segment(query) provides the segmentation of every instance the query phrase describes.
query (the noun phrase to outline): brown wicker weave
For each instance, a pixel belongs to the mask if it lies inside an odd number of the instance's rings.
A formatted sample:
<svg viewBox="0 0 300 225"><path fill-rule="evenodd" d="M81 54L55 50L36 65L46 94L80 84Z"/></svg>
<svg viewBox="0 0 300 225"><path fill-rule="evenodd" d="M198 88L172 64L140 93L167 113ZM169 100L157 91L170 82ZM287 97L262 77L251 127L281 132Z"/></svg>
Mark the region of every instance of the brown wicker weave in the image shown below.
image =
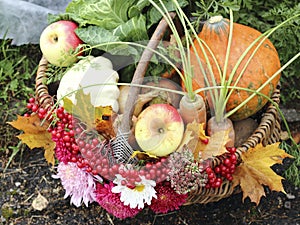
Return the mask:
<svg viewBox="0 0 300 225"><path fill-rule="evenodd" d="M248 139L245 143L237 147L236 155L238 160L241 160L241 154L250 148L255 147L258 143L262 143L264 146L280 141L280 119L279 114L276 108L272 103L266 106L264 111L259 119L259 125L255 131ZM200 187L189 194L186 205L198 203L206 204L206 203L218 201L240 191L239 188L234 188L231 181L224 180L221 187L213 189L207 189L204 187ZM43 56L39 64L36 79L36 98L39 105L46 109L50 109L54 104L53 97L49 95L48 89L45 83L47 79L46 71L48 63L46 59ZM137 67L136 71L133 78L133 83L141 82L147 68L149 61L154 53L146 48ZM167 27L167 23L162 19L149 42L148 47L152 49L156 47ZM278 86L272 96L272 100L278 105L280 101L280 91ZM130 126L129 122L132 115L129 111L127 114L127 119L123 125L125 132ZM139 89L135 87L130 87L134 90L130 92L129 98L136 98ZM212 163L212 168L220 164L221 160L215 157ZM170 15L174 18L174 13Z"/></svg>
<svg viewBox="0 0 300 225"><path fill-rule="evenodd" d="M260 119L260 122L258 126L251 136L247 140L247 141L240 146L237 147L236 155L238 160L241 160L241 154L249 149L254 147L260 143L264 146L280 141L280 130L281 132L280 119L279 114L276 108L273 104L269 104L266 108L263 114ZM224 180L220 188L212 189L207 189L204 187L199 187L199 189L192 192L188 197L187 204L201 203L205 203L218 201L240 191L240 189L234 188L231 181ZM274 92L271 99L279 105L280 99L280 91L279 86ZM214 167L220 164L219 158L215 158L213 162L212 167Z"/></svg>

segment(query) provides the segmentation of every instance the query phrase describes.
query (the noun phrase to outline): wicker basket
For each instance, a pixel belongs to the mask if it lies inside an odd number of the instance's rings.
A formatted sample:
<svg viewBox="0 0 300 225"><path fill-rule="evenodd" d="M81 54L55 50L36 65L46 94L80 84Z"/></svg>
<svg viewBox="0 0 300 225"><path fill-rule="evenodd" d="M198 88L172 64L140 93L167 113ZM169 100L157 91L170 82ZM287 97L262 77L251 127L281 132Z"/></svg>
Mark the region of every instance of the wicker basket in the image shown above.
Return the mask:
<svg viewBox="0 0 300 225"><path fill-rule="evenodd" d="M265 146L280 141L280 119L279 114L276 108L273 104L268 104L258 116L259 124L257 128L244 144L237 147L236 155L238 160L241 160L241 154L251 148L256 146L257 144L261 143ZM199 203L206 204L206 203L218 201L240 191L240 188L234 188L231 181L225 180L219 188L214 188L208 189L204 187L200 187L196 190L190 192L187 200L186 205L190 204ZM158 43L161 39L167 27L166 21L162 20L153 34L148 46L143 53L134 75L132 82L135 83L141 83L142 81L141 77L143 77L147 68L149 61L154 53L147 48L155 49ZM39 105L46 109L51 108L54 104L53 96L49 95L47 86L45 82L47 78L46 72L48 64L47 60L43 56L39 64L36 79L36 99ZM279 84L272 96L272 100L279 105L280 95ZM130 92L129 98L136 98L139 88L133 87L134 91ZM216 157L212 162L212 168L220 164L220 159ZM128 119L128 122L132 115L129 109L126 115ZM129 122L124 125L123 129L127 130L130 126Z"/></svg>

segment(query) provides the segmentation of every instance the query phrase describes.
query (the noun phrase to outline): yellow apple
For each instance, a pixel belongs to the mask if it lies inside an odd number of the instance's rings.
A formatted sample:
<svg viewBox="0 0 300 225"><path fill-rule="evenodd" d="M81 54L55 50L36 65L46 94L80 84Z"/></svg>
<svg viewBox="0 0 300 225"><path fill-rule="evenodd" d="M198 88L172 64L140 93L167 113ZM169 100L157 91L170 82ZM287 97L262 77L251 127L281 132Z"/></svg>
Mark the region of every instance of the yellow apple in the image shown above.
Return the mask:
<svg viewBox="0 0 300 225"><path fill-rule="evenodd" d="M150 154L155 155L160 157L165 156L173 152L177 149L180 144L183 137L184 129L184 124L182 119L178 111L172 106L168 104L154 104L149 106L140 113L137 120L135 128L135 137L138 144L142 150Z"/></svg>
<svg viewBox="0 0 300 225"><path fill-rule="evenodd" d="M52 23L43 30L43 31L40 37L40 48L45 58L52 64L58 66L65 67L69 66L77 61L77 55L73 52L79 45L83 43L78 37L75 32L75 29L79 26L75 22L63 20Z"/></svg>

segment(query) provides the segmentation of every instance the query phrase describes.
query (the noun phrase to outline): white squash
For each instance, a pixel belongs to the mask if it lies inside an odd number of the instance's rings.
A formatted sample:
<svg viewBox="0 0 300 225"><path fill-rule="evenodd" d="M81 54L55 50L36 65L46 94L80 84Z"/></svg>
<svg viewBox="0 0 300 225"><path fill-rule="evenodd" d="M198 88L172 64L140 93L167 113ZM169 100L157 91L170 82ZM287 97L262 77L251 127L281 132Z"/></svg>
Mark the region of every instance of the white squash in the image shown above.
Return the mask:
<svg viewBox="0 0 300 225"><path fill-rule="evenodd" d="M120 93L117 84L119 77L118 73L113 70L113 66L111 61L106 58L101 56L97 57L92 56L88 56L72 66L61 79L57 92L57 96L58 100L61 100L65 95L76 105L75 92L73 94L72 92L77 90L82 87L85 94L90 94L91 98L91 102L95 107L100 106L112 106L114 112L118 112L119 108L118 99ZM64 101L59 101L62 106ZM95 86L87 87L91 85Z"/></svg>

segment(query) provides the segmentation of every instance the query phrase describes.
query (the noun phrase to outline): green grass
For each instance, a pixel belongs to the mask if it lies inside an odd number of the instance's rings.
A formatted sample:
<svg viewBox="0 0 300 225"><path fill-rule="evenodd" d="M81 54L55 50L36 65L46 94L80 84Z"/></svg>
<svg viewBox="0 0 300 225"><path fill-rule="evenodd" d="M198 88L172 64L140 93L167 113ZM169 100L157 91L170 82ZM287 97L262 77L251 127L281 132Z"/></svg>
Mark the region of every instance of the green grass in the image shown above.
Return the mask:
<svg viewBox="0 0 300 225"><path fill-rule="evenodd" d="M25 113L27 101L29 97L33 96L34 90L35 75L39 59L41 54L40 54L38 46L34 45L16 46L12 46L10 40L0 40L0 116L0 155L6 155L10 158L16 155L19 150L24 148L19 145L19 141L16 136L19 132L6 123L13 120L19 115ZM19 148L14 147L19 146Z"/></svg>
<svg viewBox="0 0 300 225"><path fill-rule="evenodd" d="M290 167L286 170L285 169L284 176L285 178L293 183L297 186L300 187L300 175L299 177L300 171L300 144L291 146L285 142L282 142L281 144L281 148L294 157L294 160Z"/></svg>

